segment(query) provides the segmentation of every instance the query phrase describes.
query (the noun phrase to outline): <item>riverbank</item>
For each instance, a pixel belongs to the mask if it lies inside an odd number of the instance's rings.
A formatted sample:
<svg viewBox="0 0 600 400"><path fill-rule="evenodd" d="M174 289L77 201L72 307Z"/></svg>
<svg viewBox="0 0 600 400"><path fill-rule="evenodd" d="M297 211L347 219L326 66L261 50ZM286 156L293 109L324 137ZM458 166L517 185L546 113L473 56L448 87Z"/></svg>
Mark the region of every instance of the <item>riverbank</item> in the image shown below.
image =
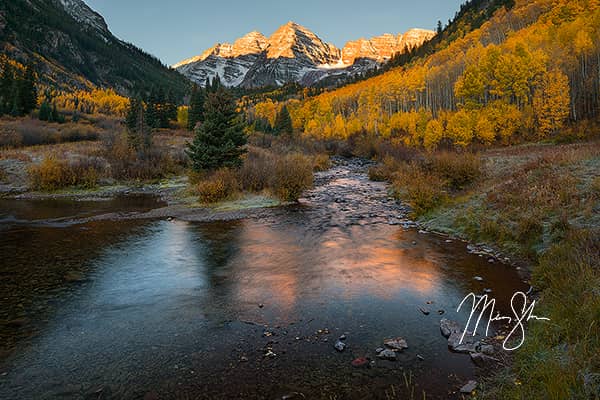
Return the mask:
<svg viewBox="0 0 600 400"><path fill-rule="evenodd" d="M137 161L134 157L124 164L113 154L114 145L108 133L104 134L101 141L84 141L20 147L1 150L0 155L0 198L19 200L109 201L121 197L154 196L167 205L139 218L179 217L183 219L204 220L243 218L254 210L284 205L296 201L303 191L313 186L313 171L321 171L330 167L329 156L313 151L309 151L292 141L271 139L268 149L250 145L240 168L222 169L208 173L191 172L185 149L191 135L183 131L159 131L154 136L153 149L163 155ZM120 215L107 215L106 218L125 218Z"/></svg>
<svg viewBox="0 0 600 400"><path fill-rule="evenodd" d="M466 294L489 288L502 300L515 290L527 290L515 268L498 263L492 266L487 260L469 252L465 242L416 230L407 214L407 207L389 195L387 184L369 181L365 170L373 163L359 159L335 160L332 168L315 174L315 187L305 192L297 205L256 209L249 218L198 223L169 217L138 219L165 212L167 204L130 204L134 197L119 198L118 203L50 200L12 200L1 208L16 218L1 223L0 251L13 261L6 267L9 298L0 299L6 322L0 326L7 352L0 362L0 394L10 398L43 398L103 396L126 398L242 398L388 399L421 398L438 399L461 398L460 389L474 377L475 367L469 356L448 350L448 339L440 333L440 318L464 321L466 312L455 313L456 306ZM409 347L381 353L390 338L403 338ZM124 221L98 220L110 215L121 215ZM506 313L509 304L499 299L498 308ZM26 239L31 245L17 246Z"/></svg>
<svg viewBox="0 0 600 400"><path fill-rule="evenodd" d="M419 208L418 223L427 230L441 232L476 243L490 253L509 257L508 261L528 268L532 275L531 284L538 299L536 313L550 317L552 323L543 327L534 326L529 329L525 345L515 353L512 364L484 382L484 398L592 398L600 395L600 367L597 356L600 349L600 297L598 293L600 282L600 144L596 141L561 145L534 144L485 151L479 155L481 166L479 175L457 190L449 191L447 185L441 183L432 193L438 196L436 203ZM396 192L407 201L421 200L413 182L394 179ZM429 183L447 178L429 167L427 161L424 167L405 167L400 163L400 177L407 176L406 170L421 168Z"/></svg>

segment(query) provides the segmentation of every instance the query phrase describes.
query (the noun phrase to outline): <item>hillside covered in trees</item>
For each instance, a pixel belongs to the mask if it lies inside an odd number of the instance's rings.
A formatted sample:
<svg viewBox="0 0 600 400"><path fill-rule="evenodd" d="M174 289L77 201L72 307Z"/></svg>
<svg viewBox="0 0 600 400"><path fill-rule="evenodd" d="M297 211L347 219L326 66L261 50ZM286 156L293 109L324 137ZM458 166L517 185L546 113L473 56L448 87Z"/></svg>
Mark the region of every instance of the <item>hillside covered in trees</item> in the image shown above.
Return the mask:
<svg viewBox="0 0 600 400"><path fill-rule="evenodd" d="M427 56L426 48L419 51L424 54L404 66L396 67L381 75L303 100L295 99L286 101L295 129L308 136L325 139L346 139L359 134L388 138L398 143L432 150L441 146L468 146L474 144L489 145L495 143L507 144L559 135L566 123L597 119L598 114L600 61L600 11L596 0L565 1L561 0L517 0L492 9L494 14L478 28L468 32L469 24L458 30L462 20L457 19L445 29L454 35L437 40L437 51ZM284 103L267 99L249 110L250 119L272 120ZM482 16L486 16L485 2L474 1L466 3L461 10L462 14L473 16L467 10L480 10Z"/></svg>
<svg viewBox="0 0 600 400"><path fill-rule="evenodd" d="M109 31L102 17L90 9L84 2L77 0L68 2L61 0L12 0L0 2L0 52L19 62L31 65L39 75L40 83L62 90L84 89L88 90L98 87L112 88L122 95L134 94L133 91L149 92L152 87L161 86L168 87L181 98L189 88L189 81L179 73L163 65L161 61L133 45L120 40Z"/></svg>

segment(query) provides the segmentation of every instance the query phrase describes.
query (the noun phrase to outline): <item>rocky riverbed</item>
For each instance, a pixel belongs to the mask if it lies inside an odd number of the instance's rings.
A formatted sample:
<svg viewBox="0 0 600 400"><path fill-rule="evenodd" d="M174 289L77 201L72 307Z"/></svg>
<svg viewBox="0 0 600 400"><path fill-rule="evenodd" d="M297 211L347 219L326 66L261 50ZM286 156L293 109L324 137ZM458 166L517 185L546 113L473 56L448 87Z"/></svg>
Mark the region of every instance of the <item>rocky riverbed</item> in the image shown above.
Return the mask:
<svg viewBox="0 0 600 400"><path fill-rule="evenodd" d="M366 161L338 159L331 170L316 174L315 187L296 204L273 207L198 209L162 200L134 200L126 197L106 202L57 199L2 200L0 255L9 262L2 270L2 354L0 358L0 397L28 399L86 398L252 398L263 399L300 398L404 398L411 393L427 392L427 398L459 398L466 383L476 379L476 357L453 352L440 329L441 318L464 323L466 314L455 309L466 294L492 290L500 310L506 310L513 291L527 289L515 268L470 252L466 243L421 231L407 218L407 209L389 196L386 184L368 181ZM485 351L481 340L473 353L497 358Z"/></svg>

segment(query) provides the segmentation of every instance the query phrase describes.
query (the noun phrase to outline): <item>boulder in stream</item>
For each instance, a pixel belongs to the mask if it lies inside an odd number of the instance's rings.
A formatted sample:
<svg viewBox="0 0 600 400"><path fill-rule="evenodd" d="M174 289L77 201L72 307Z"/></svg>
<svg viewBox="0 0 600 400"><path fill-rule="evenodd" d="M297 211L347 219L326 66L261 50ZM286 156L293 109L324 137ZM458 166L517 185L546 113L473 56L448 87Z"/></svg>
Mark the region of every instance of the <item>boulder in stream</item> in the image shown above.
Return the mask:
<svg viewBox="0 0 600 400"><path fill-rule="evenodd" d="M377 355L378 358L391 361L395 361L397 359L397 355L396 352L390 349L385 349L378 354Z"/></svg>
<svg viewBox="0 0 600 400"><path fill-rule="evenodd" d="M386 339L384 340L384 344L386 347L395 351L401 351L408 348L408 347L407 343L405 339L401 337L397 337L397 338L390 339Z"/></svg>
<svg viewBox="0 0 600 400"><path fill-rule="evenodd" d="M447 338L454 332L461 332L461 328L459 323L455 321L449 320L443 317L440 321L440 329L443 336Z"/></svg>
<svg viewBox="0 0 600 400"><path fill-rule="evenodd" d="M463 332L453 332L448 339L448 347L453 351L459 353L476 353L480 343L472 334L472 333L467 331L463 337Z"/></svg>

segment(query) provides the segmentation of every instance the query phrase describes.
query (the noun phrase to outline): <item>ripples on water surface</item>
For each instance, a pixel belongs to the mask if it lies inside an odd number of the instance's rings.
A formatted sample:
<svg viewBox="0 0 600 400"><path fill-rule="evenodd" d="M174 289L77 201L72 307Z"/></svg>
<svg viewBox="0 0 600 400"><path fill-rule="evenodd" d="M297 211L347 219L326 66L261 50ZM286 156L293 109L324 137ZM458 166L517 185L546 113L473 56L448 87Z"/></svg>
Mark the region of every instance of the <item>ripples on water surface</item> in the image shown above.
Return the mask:
<svg viewBox="0 0 600 400"><path fill-rule="evenodd" d="M2 201L1 206L0 255L3 259L1 291L3 352L0 356L0 399L88 398L110 398L277 398L295 392L310 398L385 398L392 385L403 386L404 376L412 375L416 393L426 390L429 398L449 398L448 393L473 376L474 369L468 356L448 352L446 341L440 334L438 309L446 310L444 316L464 322L465 316L454 311L466 293L492 288L502 310L513 292L524 287L514 269L468 253L463 242L446 243L445 238L404 229L397 224L404 217L402 208L387 198L385 185L368 181L363 169L351 163L319 175L317 188L299 205L273 210L265 216L226 222L194 223L179 221L98 221L69 226L68 220L115 210L133 212L155 207L154 203L129 203L125 198L114 203L88 204L23 201ZM386 337L405 336L409 345L396 362L377 360L373 369L352 369L350 362L361 355L375 359L374 351ZM333 350L333 342L345 332L348 347L342 354ZM430 309L431 315L421 314L419 307ZM484 277L483 283L473 280L475 274ZM277 356L264 358L269 349Z"/></svg>

